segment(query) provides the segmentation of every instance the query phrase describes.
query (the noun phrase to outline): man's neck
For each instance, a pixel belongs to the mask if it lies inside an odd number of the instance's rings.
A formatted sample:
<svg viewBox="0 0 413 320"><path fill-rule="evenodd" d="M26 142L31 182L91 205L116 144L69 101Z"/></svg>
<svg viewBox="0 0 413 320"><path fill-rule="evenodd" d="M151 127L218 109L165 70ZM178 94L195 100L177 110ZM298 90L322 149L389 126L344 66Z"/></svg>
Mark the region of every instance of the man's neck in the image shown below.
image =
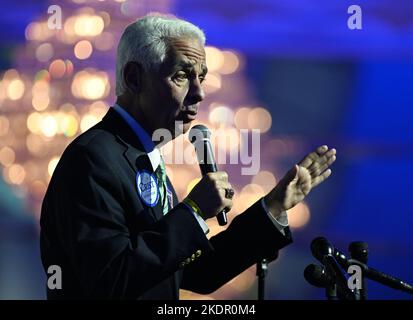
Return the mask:
<svg viewBox="0 0 413 320"><path fill-rule="evenodd" d="M137 101L131 101L130 99L126 99L122 97L117 97L116 101L116 105L117 104L130 114L139 124L148 134L150 136L152 136L154 130L147 124L149 124Z"/></svg>

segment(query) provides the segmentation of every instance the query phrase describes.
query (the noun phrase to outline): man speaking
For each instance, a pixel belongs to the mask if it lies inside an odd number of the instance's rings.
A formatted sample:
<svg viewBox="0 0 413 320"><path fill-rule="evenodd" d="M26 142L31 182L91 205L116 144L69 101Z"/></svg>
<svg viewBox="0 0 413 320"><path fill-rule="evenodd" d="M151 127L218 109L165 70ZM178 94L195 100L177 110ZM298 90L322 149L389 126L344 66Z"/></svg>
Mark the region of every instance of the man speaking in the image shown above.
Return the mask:
<svg viewBox="0 0 413 320"><path fill-rule="evenodd" d="M285 211L293 207L332 173L329 167L335 160L336 150L323 146L308 155L288 172L272 191L234 219L227 229L208 240L206 236L208 229L205 221L232 207L233 190L225 172L207 173L182 202L178 201L174 189L166 175L163 159L152 137L155 130L163 128L171 131L175 135L187 132L196 116L200 103L204 97L202 83L207 73L204 48L205 36L200 29L188 22L171 17L148 15L127 26L118 45L116 72L116 102L100 122L74 140L64 152L54 172L43 202L41 217L41 250L43 265L46 271L52 265L60 266L62 274L62 289L48 290L48 299L92 298L117 299L179 299L179 288L205 294L212 292L261 259L266 258L271 261L277 257L277 251L292 242ZM175 133L175 122L181 122L181 132Z"/></svg>

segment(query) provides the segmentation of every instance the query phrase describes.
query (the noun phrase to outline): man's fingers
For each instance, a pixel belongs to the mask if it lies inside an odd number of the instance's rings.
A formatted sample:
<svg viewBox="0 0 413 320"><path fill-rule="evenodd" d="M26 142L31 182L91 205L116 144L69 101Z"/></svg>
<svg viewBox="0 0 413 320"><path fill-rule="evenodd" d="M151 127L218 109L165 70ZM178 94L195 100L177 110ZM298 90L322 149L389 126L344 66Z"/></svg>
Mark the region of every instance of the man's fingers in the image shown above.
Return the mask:
<svg viewBox="0 0 413 320"><path fill-rule="evenodd" d="M328 146L326 145L324 145L317 148L316 151L312 152L302 159L298 164L299 165L303 167L307 168L315 161L321 156L325 154L327 152L328 148Z"/></svg>
<svg viewBox="0 0 413 320"><path fill-rule="evenodd" d="M219 171L215 172L211 172L207 174L211 180L222 181L228 181L228 174L224 171Z"/></svg>
<svg viewBox="0 0 413 320"><path fill-rule="evenodd" d="M323 153L325 154L321 156L314 160L308 168L311 171L313 171L317 165L318 166L324 165L324 164L329 162L331 158L332 157L336 155L336 149L332 148L334 149L331 149L327 152Z"/></svg>
<svg viewBox="0 0 413 320"><path fill-rule="evenodd" d="M232 188L230 184L229 184L224 187L221 187L219 190L220 196L221 194L222 207L228 209L227 212L232 208L233 204L233 199L229 199L225 197L225 193L226 193L225 189L228 188Z"/></svg>
<svg viewBox="0 0 413 320"><path fill-rule="evenodd" d="M316 151L318 155L322 155L323 154L328 150L328 146L327 145L323 145L323 146L318 147Z"/></svg>
<svg viewBox="0 0 413 320"><path fill-rule="evenodd" d="M317 186L322 182L328 178L331 174L332 173L331 169L328 169L320 175L314 179L313 178L312 184L312 188L316 187Z"/></svg>
<svg viewBox="0 0 413 320"><path fill-rule="evenodd" d="M308 169L310 173L313 178L317 176L321 173L325 171L336 159L336 156L334 155L333 154L330 158L329 157L325 163L313 165Z"/></svg>

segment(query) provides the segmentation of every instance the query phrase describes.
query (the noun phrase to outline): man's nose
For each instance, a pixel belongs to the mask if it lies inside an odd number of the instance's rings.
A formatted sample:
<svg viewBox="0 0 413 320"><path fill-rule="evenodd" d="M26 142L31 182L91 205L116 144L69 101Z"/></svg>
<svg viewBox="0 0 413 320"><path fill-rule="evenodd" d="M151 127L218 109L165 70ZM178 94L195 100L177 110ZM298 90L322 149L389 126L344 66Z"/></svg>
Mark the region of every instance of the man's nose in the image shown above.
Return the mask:
<svg viewBox="0 0 413 320"><path fill-rule="evenodd" d="M202 85L199 78L197 78L192 81L191 80L190 88L188 94L188 99L190 100L190 104L195 104L204 100L205 96L204 89L203 91Z"/></svg>

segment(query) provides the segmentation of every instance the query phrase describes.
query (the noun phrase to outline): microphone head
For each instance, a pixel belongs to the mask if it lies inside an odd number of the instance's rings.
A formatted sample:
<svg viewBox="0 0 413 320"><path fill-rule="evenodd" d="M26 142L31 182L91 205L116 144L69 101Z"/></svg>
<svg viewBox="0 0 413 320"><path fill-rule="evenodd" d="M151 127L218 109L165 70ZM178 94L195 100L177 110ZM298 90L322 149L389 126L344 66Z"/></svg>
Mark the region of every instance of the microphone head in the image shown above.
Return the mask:
<svg viewBox="0 0 413 320"><path fill-rule="evenodd" d="M327 255L334 255L334 249L327 239L323 237L317 237L312 241L311 246L311 251L314 257L318 260L322 262L324 257Z"/></svg>
<svg viewBox="0 0 413 320"><path fill-rule="evenodd" d="M327 274L324 267L320 266L321 265L310 264L305 268L304 273L304 277L307 281L309 283L314 286L321 288L329 286L331 284L332 280Z"/></svg>
<svg viewBox="0 0 413 320"><path fill-rule="evenodd" d="M194 143L198 141L202 141L204 139L208 139L209 141L211 134L209 130L206 126L202 125L194 125L190 130L188 134L188 137L191 143Z"/></svg>
<svg viewBox="0 0 413 320"><path fill-rule="evenodd" d="M349 249L350 255L352 259L355 259L365 264L367 263L368 257L368 244L365 242L360 241L350 242Z"/></svg>

